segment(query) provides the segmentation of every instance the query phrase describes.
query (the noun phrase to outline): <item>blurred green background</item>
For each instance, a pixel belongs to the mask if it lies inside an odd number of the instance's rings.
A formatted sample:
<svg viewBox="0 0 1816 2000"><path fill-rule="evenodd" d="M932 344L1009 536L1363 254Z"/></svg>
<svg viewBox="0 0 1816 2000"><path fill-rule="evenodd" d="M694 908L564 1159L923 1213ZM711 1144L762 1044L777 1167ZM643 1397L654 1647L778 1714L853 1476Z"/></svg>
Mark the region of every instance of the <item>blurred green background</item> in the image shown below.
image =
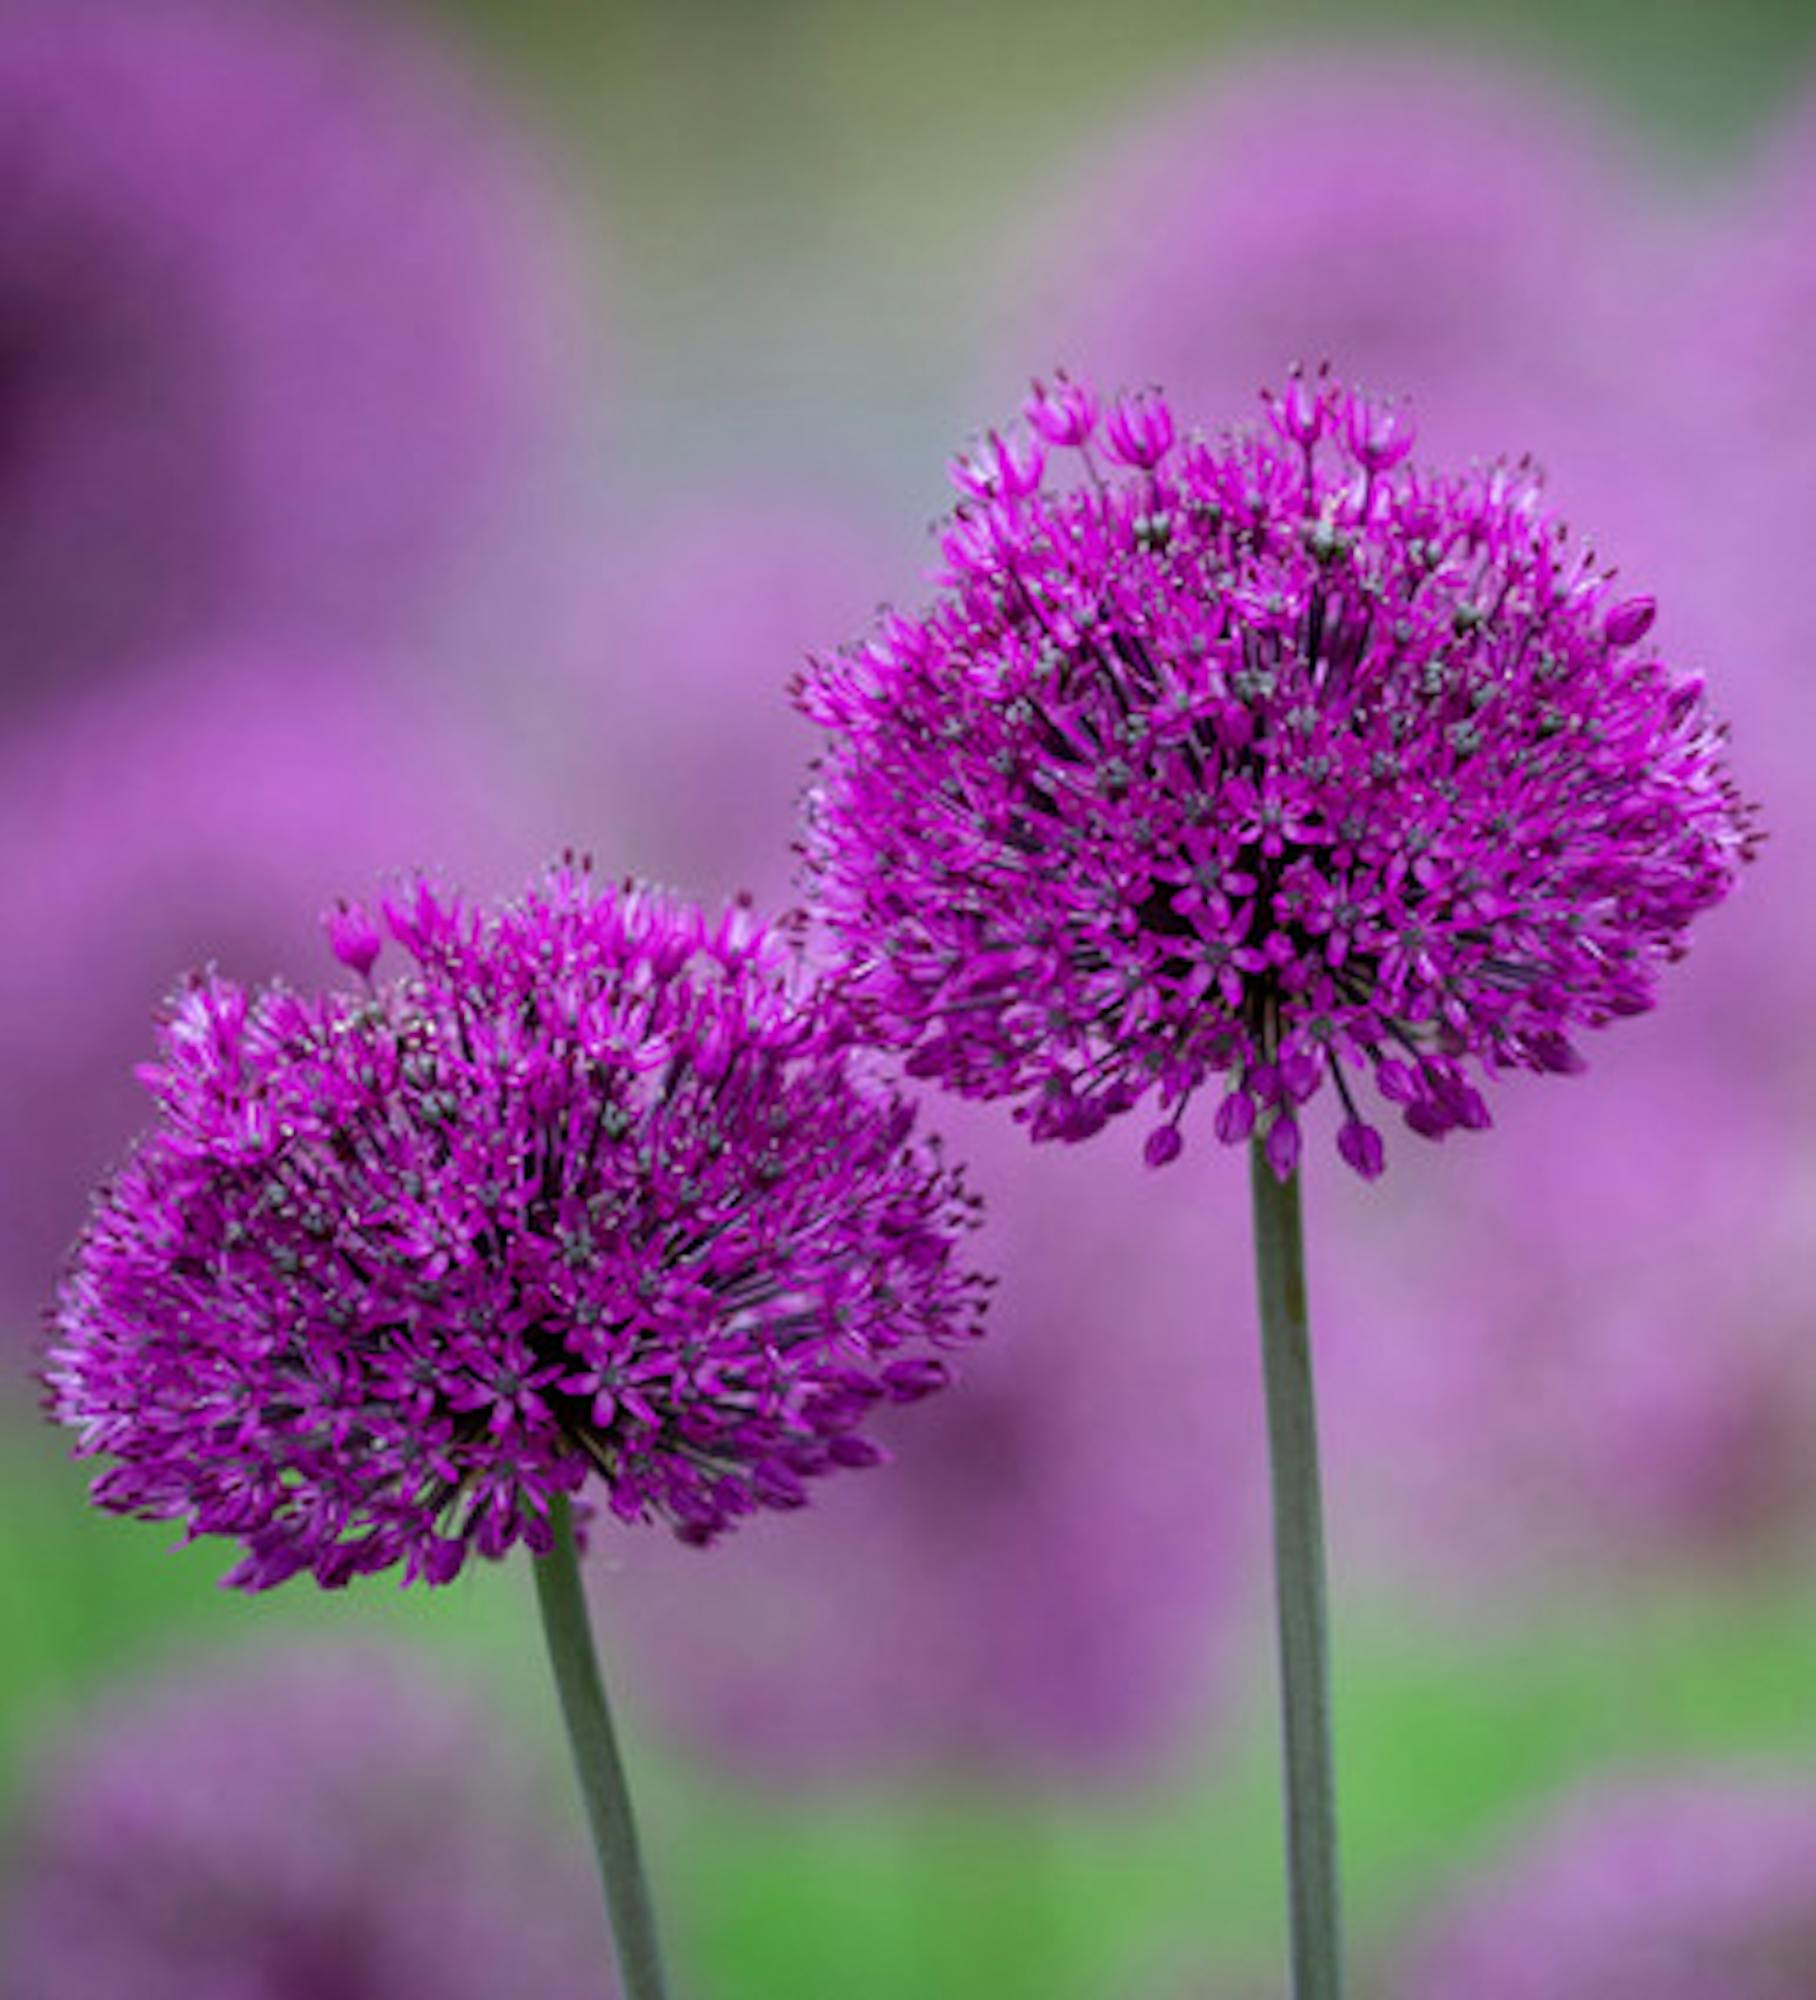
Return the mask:
<svg viewBox="0 0 1816 2000"><path fill-rule="evenodd" d="M692 1990L714 1995L1034 1996L1276 1992L1283 1931L1272 1663L1265 1620L1256 1618L1236 1712L1211 1747L1154 1788L1067 1799L900 1787L789 1793L728 1784L628 1723L656 1885ZM1343 1579L1344 1534L1336 1533L1336 1723L1349 1909L1363 1958L1381 1953L1483 1843L1583 1774L1738 1756L1806 1770L1816 1765L1816 1590L1781 1576L1671 1583L1556 1600L1476 1637L1426 1603ZM9 1793L37 1748L123 1679L279 1633L384 1634L481 1674L507 1727L541 1749L551 1805L572 1819L525 1570L487 1570L440 1594L399 1596L381 1583L336 1599L298 1590L244 1602L216 1591L219 1555L206 1547L173 1556L161 1532L91 1516L78 1480L40 1437L9 1439L11 1527L0 1562L0 1606L7 1635L3 1717Z"/></svg>
<svg viewBox="0 0 1816 2000"><path fill-rule="evenodd" d="M892 472L933 461L1022 384L984 379L976 332L1004 252L1058 181L1170 85L1260 48L1301 47L1311 56L1370 42L1509 57L1590 90L1649 143L1688 191L1717 176L1798 89L1816 50L1816 9L1798 0L1600 4L1283 4L1258 7L1141 0L1116 8L938 0L900 7L823 4L589 6L546 0L504 7L467 0L426 13L458 22L548 119L596 197L613 271L611 321L637 388L626 439L655 466L683 465L717 433L717 448Z"/></svg>

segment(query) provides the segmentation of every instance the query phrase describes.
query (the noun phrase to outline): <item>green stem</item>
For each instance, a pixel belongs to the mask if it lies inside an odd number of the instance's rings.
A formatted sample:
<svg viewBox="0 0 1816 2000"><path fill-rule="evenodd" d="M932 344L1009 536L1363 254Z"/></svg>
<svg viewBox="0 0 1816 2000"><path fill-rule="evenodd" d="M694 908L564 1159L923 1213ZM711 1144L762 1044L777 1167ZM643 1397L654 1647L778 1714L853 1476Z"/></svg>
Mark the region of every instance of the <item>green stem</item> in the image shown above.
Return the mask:
<svg viewBox="0 0 1816 2000"><path fill-rule="evenodd" d="M1343 1993L1321 1492L1305 1282L1299 1177L1275 1178L1258 1135L1251 1145L1251 1187L1270 1452L1284 1749L1285 1820L1294 2000L1340 2000Z"/></svg>
<svg viewBox="0 0 1816 2000"><path fill-rule="evenodd" d="M569 1501L557 1494L549 1510L554 1546L534 1563L542 1624L576 1773L592 1832L622 1983L623 2000L665 2000L666 1988L626 1777L606 1699L581 1583Z"/></svg>

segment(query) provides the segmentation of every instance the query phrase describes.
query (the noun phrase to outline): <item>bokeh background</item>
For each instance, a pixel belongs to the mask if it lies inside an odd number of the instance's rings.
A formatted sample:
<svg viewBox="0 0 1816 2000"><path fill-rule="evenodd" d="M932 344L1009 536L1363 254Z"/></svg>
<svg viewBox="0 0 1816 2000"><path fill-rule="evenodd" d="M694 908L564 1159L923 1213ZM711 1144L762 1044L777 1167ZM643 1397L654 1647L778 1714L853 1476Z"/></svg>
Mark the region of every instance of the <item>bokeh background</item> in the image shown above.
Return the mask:
<svg viewBox="0 0 1816 2000"><path fill-rule="evenodd" d="M1805 2000L1816 1993L1816 1111L1808 542L1816 482L1816 13L1804 0L1280 4L623 0L10 0L0 7L0 1770L0 1995L17 2000L405 2000L602 1992L609 1983L520 1564L435 1592L221 1594L224 1552L95 1517L31 1384L40 1318L90 1185L131 1135L150 1012L188 966L320 975L319 909L414 863L500 890L568 845L701 894L789 898L791 810L810 747L782 692L799 659L923 588L948 457L1058 361L1170 390L1207 424L1249 415L1259 382L1320 357L1413 401L1434 453L1538 452L1595 545L1661 600L1664 645L1715 683L1773 837L1738 902L1712 916L1659 1012L1594 1048L1587 1078L1510 1084L1495 1133L1396 1158L1374 1188L1318 1157L1308 1193L1336 1575L1337 1725L1360 1990L1381 2000ZM998 1326L961 1391L903 1416L894 1462L702 1555L616 1531L590 1565L684 1992L708 1999L1248 2000L1284 1990L1264 1481L1240 1164L1206 1146L1152 1175L1127 1137L1036 1155L992 1116L940 1113L991 1199Z"/></svg>

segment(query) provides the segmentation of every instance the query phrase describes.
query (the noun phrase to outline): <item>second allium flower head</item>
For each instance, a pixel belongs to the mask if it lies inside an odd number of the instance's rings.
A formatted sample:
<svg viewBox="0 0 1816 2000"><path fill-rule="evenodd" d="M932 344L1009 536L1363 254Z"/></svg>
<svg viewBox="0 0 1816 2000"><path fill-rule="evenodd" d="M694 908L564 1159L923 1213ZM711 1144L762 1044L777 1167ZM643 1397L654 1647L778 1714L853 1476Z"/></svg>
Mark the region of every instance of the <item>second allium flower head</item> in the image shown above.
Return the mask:
<svg viewBox="0 0 1816 2000"><path fill-rule="evenodd" d="M1295 375L1254 430L1182 441L1161 395L1128 396L1104 411L1082 383L1036 386L1023 439L996 435L953 468L963 499L942 536L943 594L923 616L888 615L868 644L814 663L799 698L831 738L810 808L809 863L871 1032L911 1051L908 1067L970 1095L1013 1097L1036 1138L1082 1139L1156 1091L1165 1116L1146 1144L1155 1165L1178 1154L1186 1106L1218 1078L1217 1136L1234 1143L1260 1128L1277 1174L1298 1165L1298 1110L1329 1081L1343 1103L1339 1151L1364 1176L1381 1171L1384 1147L1353 1089L1365 1073L1423 1137L1490 1122L1478 1080L1508 1068L1564 1072L1580 1065L1570 1033L1649 1008L1661 963L1681 954L1689 920L1727 894L1755 836L1697 681L1674 676L1647 645L1652 602L1628 595L1545 507L1536 473L1522 463L1437 475L1410 461L1411 418L1330 381Z"/></svg>
<svg viewBox="0 0 1816 2000"><path fill-rule="evenodd" d="M900 1099L856 1076L835 1009L798 980L786 951L738 908L717 924L643 889L604 893L570 869L514 903L483 911L418 885L384 904L384 924L410 963L401 976L373 983L381 929L355 909L330 918L330 943L366 986L313 997L201 978L175 999L147 1076L160 1121L100 1200L64 1286L49 1373L54 1413L115 1462L95 1482L101 1505L240 1539L248 1552L228 1581L262 1589L305 1569L328 1586L402 1561L408 1576L447 1581L471 1554L547 1547L549 1501L598 1475L620 1518L666 1518L684 1539L704 1542L753 1509L800 1505L808 1478L881 1457L861 1427L879 1401L916 1399L946 1379L936 1349L976 1331L981 1286L956 1253L972 1204Z"/></svg>

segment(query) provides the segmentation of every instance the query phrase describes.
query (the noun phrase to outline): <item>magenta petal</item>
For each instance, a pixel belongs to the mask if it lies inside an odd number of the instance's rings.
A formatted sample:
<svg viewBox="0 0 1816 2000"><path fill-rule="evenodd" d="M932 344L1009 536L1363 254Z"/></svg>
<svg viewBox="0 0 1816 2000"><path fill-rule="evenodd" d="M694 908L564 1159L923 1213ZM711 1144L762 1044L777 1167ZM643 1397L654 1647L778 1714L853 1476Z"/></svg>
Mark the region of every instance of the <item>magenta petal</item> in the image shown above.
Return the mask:
<svg viewBox="0 0 1816 2000"><path fill-rule="evenodd" d="M1340 1155L1351 1168L1367 1180L1376 1178L1384 1171L1385 1155L1383 1140L1377 1129L1358 1119L1349 1119L1339 1128L1337 1142Z"/></svg>
<svg viewBox="0 0 1816 2000"><path fill-rule="evenodd" d="M1376 1081L1382 1096L1392 1102L1403 1105L1413 1103L1420 1095L1418 1082L1414 1072L1405 1064L1393 1058L1385 1058L1377 1063L1375 1071Z"/></svg>
<svg viewBox="0 0 1816 2000"><path fill-rule="evenodd" d="M375 923L362 906L342 899L323 915L323 923L333 956L362 977L369 975L381 953L382 937Z"/></svg>
<svg viewBox="0 0 1816 2000"><path fill-rule="evenodd" d="M1214 1121L1215 1135L1225 1145L1237 1144L1247 1139L1254 1127L1257 1109L1255 1099L1243 1088L1228 1094L1219 1104Z"/></svg>
<svg viewBox="0 0 1816 2000"><path fill-rule="evenodd" d="M1293 1047L1282 1051L1279 1066L1280 1081L1288 1099L1295 1104L1304 1104L1317 1090L1323 1074L1323 1063L1314 1051L1304 1047Z"/></svg>
<svg viewBox="0 0 1816 2000"><path fill-rule="evenodd" d="M1408 1105L1402 1115L1408 1128L1420 1136L1434 1141L1441 1140L1453 1129L1457 1121L1432 1099L1418 1098Z"/></svg>
<svg viewBox="0 0 1816 2000"><path fill-rule="evenodd" d="M1267 1133L1264 1145L1267 1161L1277 1180L1286 1181L1299 1165L1302 1147L1301 1131L1297 1122L1290 1114L1280 1113L1274 1119Z"/></svg>
<svg viewBox="0 0 1816 2000"><path fill-rule="evenodd" d="M1636 596L1620 602L1607 613L1604 623L1604 631L1610 645L1619 648L1635 644L1649 632L1657 616L1657 601L1652 596Z"/></svg>

